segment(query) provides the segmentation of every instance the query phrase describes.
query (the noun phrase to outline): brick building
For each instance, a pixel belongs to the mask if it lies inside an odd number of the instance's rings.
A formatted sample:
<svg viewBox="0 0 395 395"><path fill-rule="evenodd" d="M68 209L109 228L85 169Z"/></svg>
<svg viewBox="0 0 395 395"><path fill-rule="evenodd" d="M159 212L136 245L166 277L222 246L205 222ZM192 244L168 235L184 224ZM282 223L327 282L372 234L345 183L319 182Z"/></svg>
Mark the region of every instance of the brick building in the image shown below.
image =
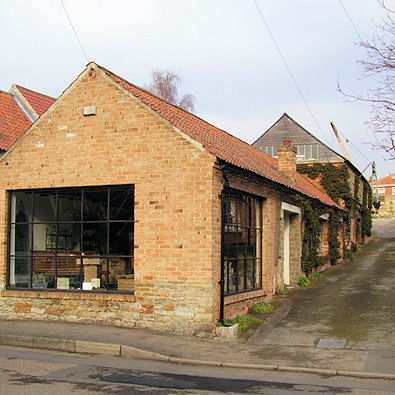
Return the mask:
<svg viewBox="0 0 395 395"><path fill-rule="evenodd" d="M80 75L0 160L0 290L0 317L94 322L122 326L135 326L200 335L211 335L219 318L243 313L252 304L273 294L275 287L295 282L301 274L302 209L296 197L304 197L329 210L340 208L336 203L296 171L296 154L289 141L281 147L279 161L193 115L158 98L91 62Z"/></svg>
<svg viewBox="0 0 395 395"><path fill-rule="evenodd" d="M391 173L377 181L377 191L378 199L380 203L380 207L375 213L375 217L380 218L395 218L395 173Z"/></svg>
<svg viewBox="0 0 395 395"><path fill-rule="evenodd" d="M349 247L364 243L365 236L370 235L370 228L366 223L370 221L370 215L371 207L366 195L371 193L371 188L368 182L361 172L347 159L329 147L298 123L285 112L277 121L252 144L256 148L274 157L278 157L277 148L284 139L291 139L297 151L297 166L299 171L307 176L320 188L329 193L323 179L323 170L329 171L342 168L346 171L341 174L345 177L350 192L346 195L343 190L343 198L333 197L348 213L347 225L348 231L342 233L341 244ZM327 231L328 223L323 221L323 236ZM343 180L341 176L333 181L340 185ZM325 245L322 250L325 251Z"/></svg>

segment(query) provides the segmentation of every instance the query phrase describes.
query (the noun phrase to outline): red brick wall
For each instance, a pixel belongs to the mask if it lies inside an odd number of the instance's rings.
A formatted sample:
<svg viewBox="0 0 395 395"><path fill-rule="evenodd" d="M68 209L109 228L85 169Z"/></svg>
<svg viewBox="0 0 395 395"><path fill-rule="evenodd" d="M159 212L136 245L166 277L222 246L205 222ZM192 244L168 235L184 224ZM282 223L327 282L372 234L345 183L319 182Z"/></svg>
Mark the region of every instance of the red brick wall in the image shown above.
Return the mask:
<svg viewBox="0 0 395 395"><path fill-rule="evenodd" d="M0 162L0 288L4 288L6 267L7 223L7 207L6 190L19 189L124 184L135 184L135 293L132 310L117 318L119 324L133 321L137 325L189 333L210 331L214 325L213 306L217 298L218 267L213 262L219 263L220 249L218 214L220 203L218 192L221 186L214 168L215 158L206 151L201 146L177 131L124 91L117 87L98 69L91 77L86 71L64 94L51 111L43 115L33 128ZM86 117L82 116L82 107L90 105L97 106L97 115ZM98 311L91 320L100 320ZM7 303L5 293L0 303ZM41 318L48 317L48 311Z"/></svg>

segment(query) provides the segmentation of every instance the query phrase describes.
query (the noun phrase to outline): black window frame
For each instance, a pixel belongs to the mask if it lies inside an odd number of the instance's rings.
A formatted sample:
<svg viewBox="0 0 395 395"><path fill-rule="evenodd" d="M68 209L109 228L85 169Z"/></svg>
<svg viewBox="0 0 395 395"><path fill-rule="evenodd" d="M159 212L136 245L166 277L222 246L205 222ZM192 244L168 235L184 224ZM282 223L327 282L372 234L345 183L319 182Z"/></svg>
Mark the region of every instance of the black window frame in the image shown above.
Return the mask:
<svg viewBox="0 0 395 395"><path fill-rule="evenodd" d="M223 216L222 221L221 244L224 269L224 296L254 291L262 289L262 262L263 240L263 199L258 196L234 189L228 189L222 194ZM244 251L239 251L239 247L241 243L236 242L236 256L231 256L229 242L230 237L235 237L244 231L247 235L248 243L241 247ZM253 258L247 258L248 246L251 234L255 234L256 241L254 254ZM240 212L240 202L247 203L248 224L243 224ZM252 287L247 286L248 280L247 260L253 260L252 271ZM243 265L242 290L239 286L239 265ZM232 264L235 278L233 276L233 285L235 289L230 290L230 282L232 279L230 275ZM230 200L236 201L234 215L228 210L232 210ZM236 219L234 223L228 218L235 217ZM240 257L240 253L244 253L244 257ZM252 216L255 216L255 220L252 220Z"/></svg>
<svg viewBox="0 0 395 395"><path fill-rule="evenodd" d="M124 184L120 185L88 186L52 188L7 190L8 206L7 247L6 289L17 290L46 292L109 293L134 293L134 291L129 291L113 289L108 288L109 282L109 270L110 260L116 258L121 258L130 259L131 265L134 271L134 234L135 220L134 216L135 204L135 189L134 184ZM55 225L56 233L56 247L54 253L55 261L54 288L33 288L33 270L34 248L33 244L34 236L34 226L41 223L35 222L34 213L34 201L35 195L40 193L54 193L56 197L56 201L55 218L54 222L43 222L43 224L50 224ZM80 258L80 289L67 289L57 288L58 257L65 253L63 249L58 250L58 229L60 224L80 224L80 248L79 255L73 252L74 255ZM100 288L93 290L86 290L82 289L82 284L84 280L83 271L83 262L85 256L85 259L94 258L106 259L107 268L106 279L106 288ZM106 254L93 254L85 255L83 248L83 234L84 224L97 224L106 224ZM106 210L106 218L103 220L84 220L84 193L88 191L103 191L104 189L107 193ZM133 238L130 242L130 254L124 254L110 253L110 225L116 223L130 224ZM80 192L81 203L79 220L59 220L59 194L63 192L74 192ZM110 212L111 205L110 200L111 191L129 191L132 201L131 205L132 211L129 219L110 219ZM32 209L32 213L30 221L21 223L16 221L12 222L12 194L19 192L32 193L31 203ZM17 257L30 258L30 278L29 287L21 287L11 286L10 281L10 277L11 259ZM25 224L30 226L30 254L11 254L11 228L17 224Z"/></svg>

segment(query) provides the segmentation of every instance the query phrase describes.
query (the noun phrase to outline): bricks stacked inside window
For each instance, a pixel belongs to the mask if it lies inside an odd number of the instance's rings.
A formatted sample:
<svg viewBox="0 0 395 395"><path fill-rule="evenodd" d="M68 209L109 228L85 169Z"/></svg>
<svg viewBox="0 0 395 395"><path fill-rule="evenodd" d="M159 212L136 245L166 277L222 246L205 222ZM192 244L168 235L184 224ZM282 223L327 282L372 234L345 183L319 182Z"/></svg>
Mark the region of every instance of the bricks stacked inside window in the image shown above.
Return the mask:
<svg viewBox="0 0 395 395"><path fill-rule="evenodd" d="M50 189L11 191L9 195L10 212L9 225L8 288L101 291L133 291L134 283L133 251L134 243L134 187L131 185L116 186Z"/></svg>

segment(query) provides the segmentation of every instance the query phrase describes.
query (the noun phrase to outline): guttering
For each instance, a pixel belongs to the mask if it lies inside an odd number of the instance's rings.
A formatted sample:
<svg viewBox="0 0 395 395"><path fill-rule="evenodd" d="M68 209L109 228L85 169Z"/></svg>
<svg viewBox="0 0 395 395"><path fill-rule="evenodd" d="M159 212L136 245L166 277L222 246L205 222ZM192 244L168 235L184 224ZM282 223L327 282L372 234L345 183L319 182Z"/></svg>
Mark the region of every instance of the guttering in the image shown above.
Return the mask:
<svg viewBox="0 0 395 395"><path fill-rule="evenodd" d="M227 326L224 321L224 303L225 293L224 287L225 281L224 277L225 273L225 266L224 243L224 237L223 237L225 229L225 218L226 220L225 206L223 201L223 197L226 192L229 188L229 179L227 173L227 164L221 164L220 169L222 173L224 181L224 185L220 195L221 203L221 260L220 281L217 283L220 284L220 317L219 321L223 326Z"/></svg>

